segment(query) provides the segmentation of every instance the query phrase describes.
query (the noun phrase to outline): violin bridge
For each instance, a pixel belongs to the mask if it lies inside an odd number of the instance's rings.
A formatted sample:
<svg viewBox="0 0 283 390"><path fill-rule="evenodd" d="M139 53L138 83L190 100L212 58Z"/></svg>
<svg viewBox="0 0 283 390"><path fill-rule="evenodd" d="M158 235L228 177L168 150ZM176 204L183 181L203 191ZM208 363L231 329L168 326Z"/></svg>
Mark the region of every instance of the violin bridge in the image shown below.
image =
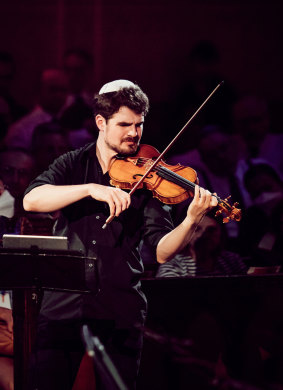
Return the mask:
<svg viewBox="0 0 283 390"><path fill-rule="evenodd" d="M127 161L133 164L133 165L137 165L135 166L139 165L139 158L127 158Z"/></svg>

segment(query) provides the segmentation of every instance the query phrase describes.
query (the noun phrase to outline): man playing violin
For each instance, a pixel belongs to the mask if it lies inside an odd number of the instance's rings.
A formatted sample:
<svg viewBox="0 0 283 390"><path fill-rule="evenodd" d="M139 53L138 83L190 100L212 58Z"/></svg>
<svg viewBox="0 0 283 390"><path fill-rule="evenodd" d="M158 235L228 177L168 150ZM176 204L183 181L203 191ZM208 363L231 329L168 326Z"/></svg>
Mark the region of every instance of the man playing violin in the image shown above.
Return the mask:
<svg viewBox="0 0 283 390"><path fill-rule="evenodd" d="M24 207L26 211L45 212L61 210L60 216L54 230L56 235L68 236L70 248L81 252L83 256L95 258L99 277L98 290L88 294L80 294L57 292L45 292L43 298L38 321L37 339L32 360L31 389L71 389L84 351L81 342L80 331L82 324L88 324L94 334L100 338L124 381L129 389L134 389L136 380L142 343L141 330L145 319L146 309L146 300L140 286L140 279L143 269L137 248L141 240L155 248L157 261L161 263L168 261L187 245L194 230L204 214L217 204L217 200L207 191L197 186L194 197L181 224L174 229L169 214L147 189L138 190L131 196L125 191L110 185L108 172L111 164L118 155L126 156L131 155L137 151L142 135L144 119L148 111L148 98L136 84L126 80L117 80L104 85L94 99L94 114L99 133L97 142L60 156L50 167L33 181L25 192ZM110 389L100 372L96 372L96 389ZM109 214L116 218L103 229L102 228Z"/></svg>

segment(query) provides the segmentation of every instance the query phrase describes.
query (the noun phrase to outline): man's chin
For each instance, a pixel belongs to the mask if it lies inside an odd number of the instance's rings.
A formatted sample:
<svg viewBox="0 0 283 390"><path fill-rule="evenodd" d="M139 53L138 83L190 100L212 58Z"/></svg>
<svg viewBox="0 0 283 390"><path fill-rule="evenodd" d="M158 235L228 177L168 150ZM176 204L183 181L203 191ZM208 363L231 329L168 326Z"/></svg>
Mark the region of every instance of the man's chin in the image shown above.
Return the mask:
<svg viewBox="0 0 283 390"><path fill-rule="evenodd" d="M138 146L139 145L135 143L135 144L122 145L124 146L122 148L121 146L120 154L123 155L127 155L134 154L137 150Z"/></svg>

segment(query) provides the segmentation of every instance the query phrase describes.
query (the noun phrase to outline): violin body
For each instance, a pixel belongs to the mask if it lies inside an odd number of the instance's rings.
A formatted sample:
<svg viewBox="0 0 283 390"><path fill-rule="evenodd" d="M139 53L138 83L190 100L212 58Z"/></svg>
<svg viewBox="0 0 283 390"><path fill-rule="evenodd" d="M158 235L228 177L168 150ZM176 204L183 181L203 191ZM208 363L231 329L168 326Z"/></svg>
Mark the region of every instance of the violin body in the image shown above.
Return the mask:
<svg viewBox="0 0 283 390"><path fill-rule="evenodd" d="M156 169L150 172L143 182L137 187L152 191L154 197L155 197L165 204L176 204L181 202L194 195L193 192L174 183L166 181L161 175L162 168L165 168L189 181L193 183L197 183L197 174L195 170L189 167L186 167L179 164L173 166L161 161ZM159 156L159 152L153 147L149 145L140 145L138 152L133 156L129 156L115 159L110 168L109 173L111 179L110 183L114 186L123 189L131 190L145 173L154 159Z"/></svg>

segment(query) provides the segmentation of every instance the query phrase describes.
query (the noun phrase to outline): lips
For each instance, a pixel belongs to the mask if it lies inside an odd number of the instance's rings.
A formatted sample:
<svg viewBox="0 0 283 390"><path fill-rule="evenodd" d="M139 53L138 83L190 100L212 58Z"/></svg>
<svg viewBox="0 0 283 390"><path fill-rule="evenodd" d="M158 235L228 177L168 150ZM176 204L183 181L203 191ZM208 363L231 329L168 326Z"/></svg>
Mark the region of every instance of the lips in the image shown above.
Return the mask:
<svg viewBox="0 0 283 390"><path fill-rule="evenodd" d="M134 143L138 142L133 138L127 138L123 140L125 142Z"/></svg>
<svg viewBox="0 0 283 390"><path fill-rule="evenodd" d="M126 143L131 146L137 146L138 142L138 140L132 138L128 138L122 141L125 143Z"/></svg>

